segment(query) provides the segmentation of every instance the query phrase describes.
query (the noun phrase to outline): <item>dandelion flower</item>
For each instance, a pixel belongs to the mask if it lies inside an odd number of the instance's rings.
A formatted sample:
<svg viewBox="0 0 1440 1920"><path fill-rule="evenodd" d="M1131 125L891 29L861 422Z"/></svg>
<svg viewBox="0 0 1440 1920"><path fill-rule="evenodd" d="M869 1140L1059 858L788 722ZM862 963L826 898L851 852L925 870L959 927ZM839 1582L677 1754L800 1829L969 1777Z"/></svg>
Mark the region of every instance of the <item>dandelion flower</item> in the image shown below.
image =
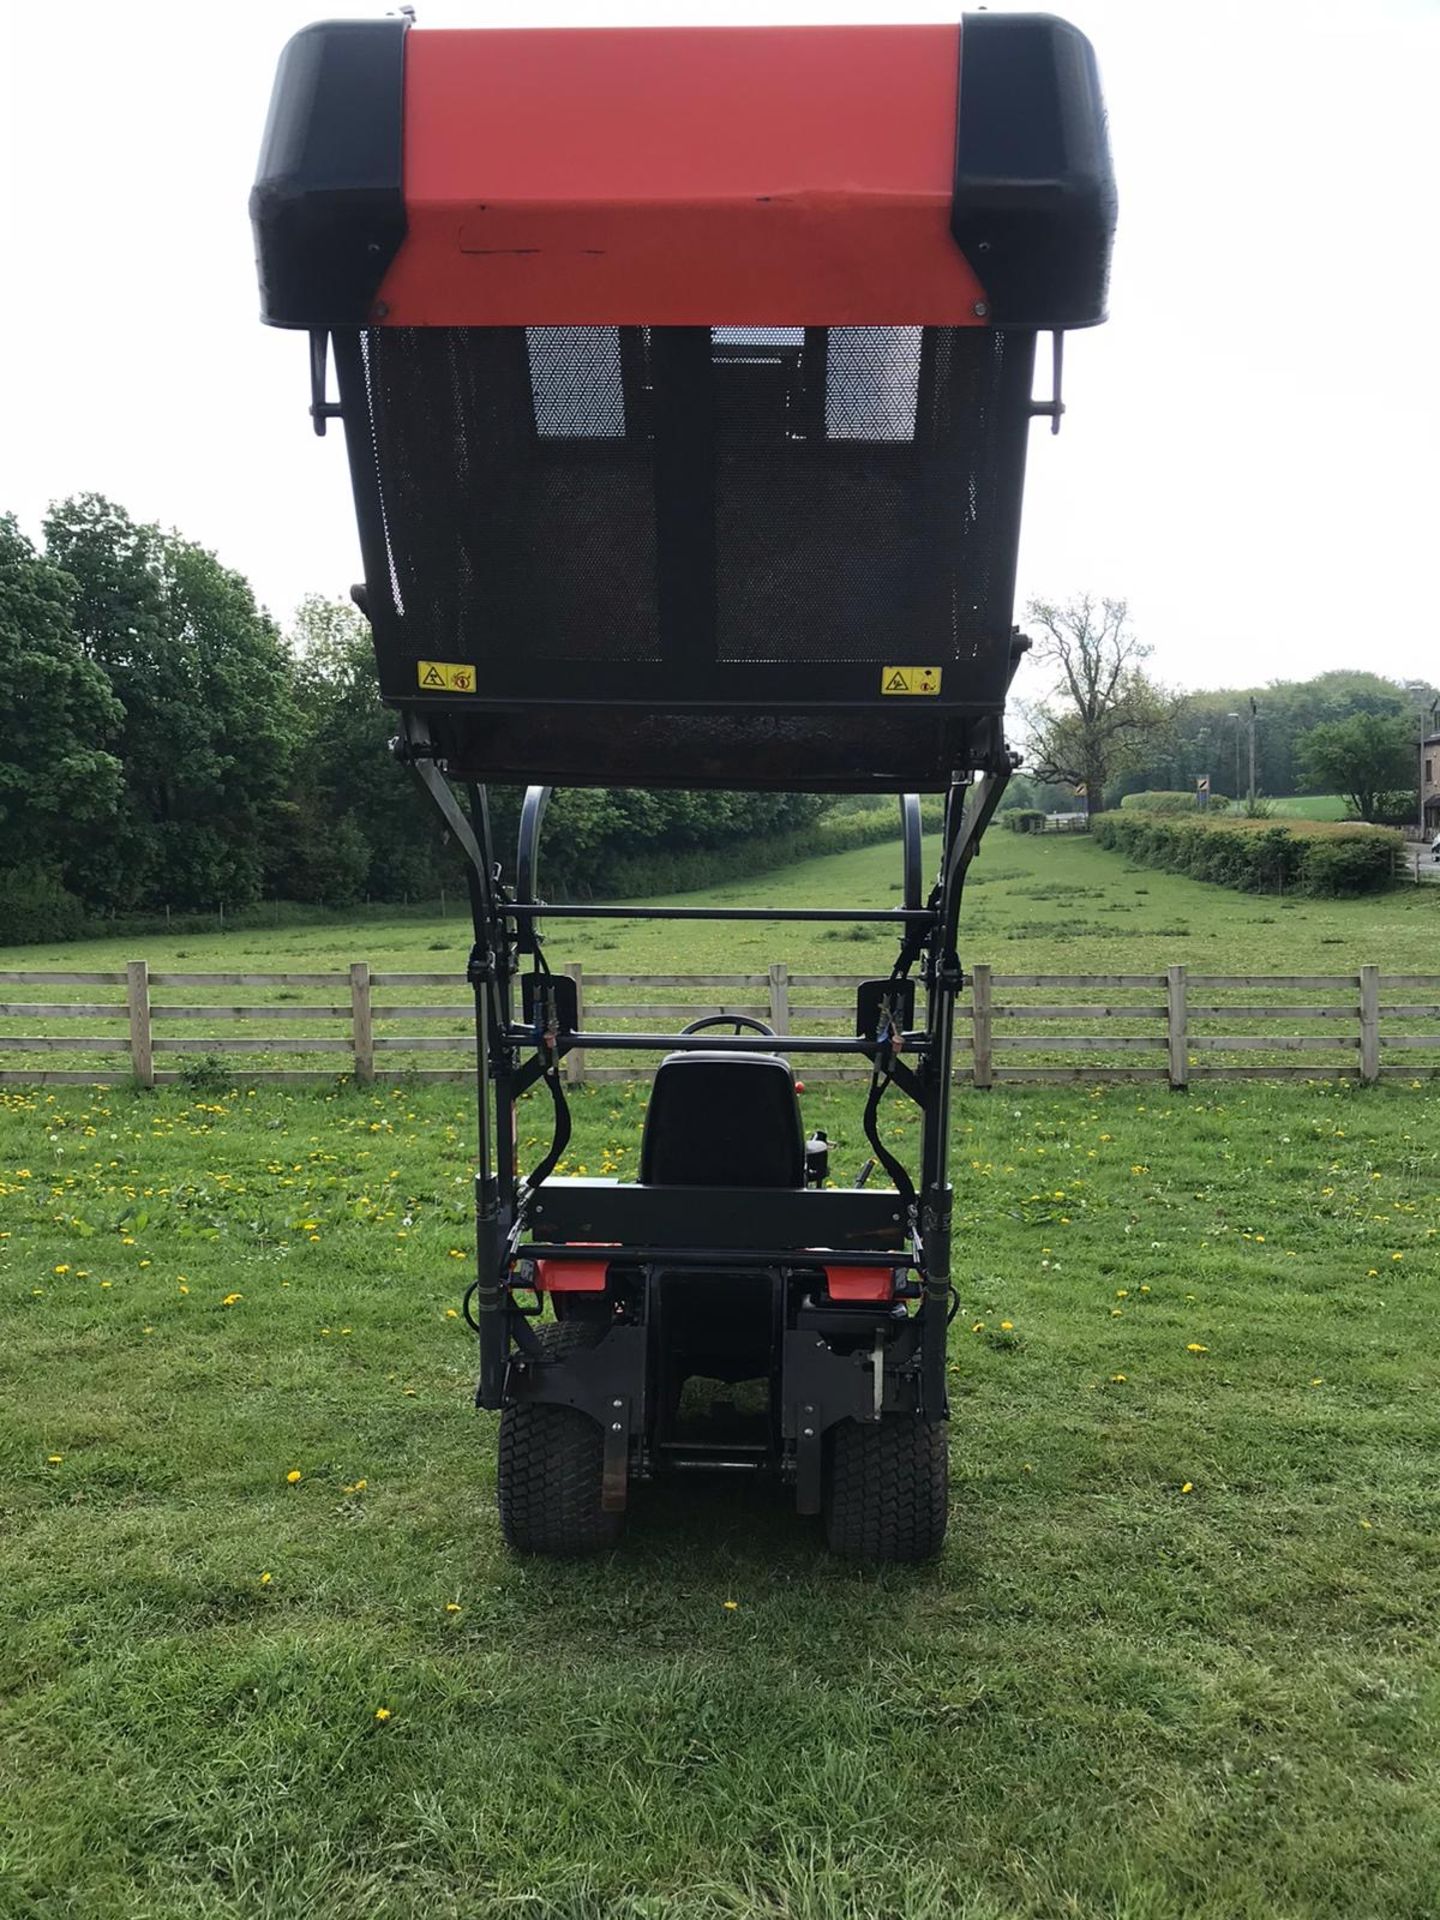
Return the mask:
<svg viewBox="0 0 1440 1920"><path fill-rule="evenodd" d="M188 1295L190 1290L187 1284L181 1282L178 1286L178 1291L183 1295Z"/></svg>
<svg viewBox="0 0 1440 1920"><path fill-rule="evenodd" d="M381 1706L375 1710L374 1718L377 1722L382 1724L388 1721L391 1716L391 1710L387 1707Z"/></svg>
<svg viewBox="0 0 1440 1920"><path fill-rule="evenodd" d="M53 1272L58 1275L62 1275L70 1272L72 1268L67 1264L59 1264L53 1267Z"/></svg>
<svg viewBox="0 0 1440 1920"><path fill-rule="evenodd" d="M450 1318L454 1318L458 1317L458 1311L452 1307L445 1310L445 1317Z"/></svg>
<svg viewBox="0 0 1440 1920"><path fill-rule="evenodd" d="M984 1330L986 1322L978 1321L972 1324L972 1333L978 1333Z"/></svg>
<svg viewBox="0 0 1440 1920"><path fill-rule="evenodd" d="M739 1603L732 1599L728 1599L723 1602L724 1611L738 1611Z"/></svg>
<svg viewBox="0 0 1440 1920"><path fill-rule="evenodd" d="M1115 1298L1120 1299L1128 1298L1128 1289L1121 1288L1115 1290Z"/></svg>
<svg viewBox="0 0 1440 1920"><path fill-rule="evenodd" d="M1208 1346L1197 1342L1192 1342L1187 1344L1186 1351L1195 1354L1204 1354L1209 1351Z"/></svg>
<svg viewBox="0 0 1440 1920"><path fill-rule="evenodd" d="M1180 1490L1183 1495L1187 1495L1193 1492L1193 1483L1187 1480L1182 1486Z"/></svg>
<svg viewBox="0 0 1440 1920"><path fill-rule="evenodd" d="M47 1464L56 1465L63 1463L63 1456L58 1454L51 1454L47 1459Z"/></svg>
<svg viewBox="0 0 1440 1920"><path fill-rule="evenodd" d="M287 1483L291 1485L299 1484L303 1477L302 1471L298 1469L290 1469L286 1475Z"/></svg>
<svg viewBox="0 0 1440 1920"><path fill-rule="evenodd" d="M451 1601L446 1603L444 1610L447 1614L454 1615L458 1615L462 1610L460 1603Z"/></svg>
<svg viewBox="0 0 1440 1920"><path fill-rule="evenodd" d="M260 1584L267 1587L272 1581L272 1573L268 1571L263 1571L260 1575Z"/></svg>
<svg viewBox="0 0 1440 1920"><path fill-rule="evenodd" d="M1123 1308L1115 1307L1110 1310L1111 1317L1123 1317Z"/></svg>
<svg viewBox="0 0 1440 1920"><path fill-rule="evenodd" d="M229 1307L242 1301L244 1297L240 1292L232 1292L223 1297L222 1302L222 1306Z"/></svg>
<svg viewBox="0 0 1440 1920"><path fill-rule="evenodd" d="M1127 1380L1127 1376L1123 1373L1118 1373L1111 1376L1111 1382L1115 1384L1124 1384Z"/></svg>
<svg viewBox="0 0 1440 1920"><path fill-rule="evenodd" d="M1323 1377L1318 1376L1311 1379L1310 1384L1311 1387L1317 1387L1323 1384Z"/></svg>
<svg viewBox="0 0 1440 1920"><path fill-rule="evenodd" d="M1392 1261L1401 1261L1405 1258L1403 1252L1398 1252L1398 1251L1391 1254Z"/></svg>

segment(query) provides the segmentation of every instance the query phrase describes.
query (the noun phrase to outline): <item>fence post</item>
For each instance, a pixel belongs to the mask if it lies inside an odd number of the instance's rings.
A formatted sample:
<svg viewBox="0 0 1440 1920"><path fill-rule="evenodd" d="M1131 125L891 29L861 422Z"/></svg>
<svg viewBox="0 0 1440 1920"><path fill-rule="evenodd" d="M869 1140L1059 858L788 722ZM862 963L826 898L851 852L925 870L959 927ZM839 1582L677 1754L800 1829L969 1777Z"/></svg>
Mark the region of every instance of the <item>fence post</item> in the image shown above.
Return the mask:
<svg viewBox="0 0 1440 1920"><path fill-rule="evenodd" d="M582 1085L585 1079L586 1063L584 1049L572 1049L565 1057L565 1077L569 1085ZM564 968L565 974L574 981L576 992L576 1029L584 1030L583 963L572 962Z"/></svg>
<svg viewBox="0 0 1440 1920"><path fill-rule="evenodd" d="M357 1083L368 1084L374 1080L374 1050L370 968L368 962L361 961L350 965L350 979L352 1010L352 1042L354 1058L354 1075Z"/></svg>
<svg viewBox="0 0 1440 1920"><path fill-rule="evenodd" d="M1182 1089L1188 1087L1187 980L1187 970L1185 964L1171 964L1167 972L1167 999L1169 1078L1172 1089Z"/></svg>
<svg viewBox="0 0 1440 1920"><path fill-rule="evenodd" d="M1378 1082L1380 1067L1379 999L1379 965L1363 965L1360 970L1360 1076L1363 1083Z"/></svg>
<svg viewBox="0 0 1440 1920"><path fill-rule="evenodd" d="M769 965L769 1010L770 1024L777 1035L790 1034L790 1015L788 966L784 961Z"/></svg>
<svg viewBox="0 0 1440 1920"><path fill-rule="evenodd" d="M991 1088L993 1084L992 1047L992 973L989 964L981 963L971 968L971 1004L973 1051L972 1055L973 1083L978 1088Z"/></svg>
<svg viewBox="0 0 1440 1920"><path fill-rule="evenodd" d="M144 960L127 962L127 1005L129 1025L129 1045L133 1074L138 1084L146 1088L153 1088L155 1084L153 1057L148 963Z"/></svg>

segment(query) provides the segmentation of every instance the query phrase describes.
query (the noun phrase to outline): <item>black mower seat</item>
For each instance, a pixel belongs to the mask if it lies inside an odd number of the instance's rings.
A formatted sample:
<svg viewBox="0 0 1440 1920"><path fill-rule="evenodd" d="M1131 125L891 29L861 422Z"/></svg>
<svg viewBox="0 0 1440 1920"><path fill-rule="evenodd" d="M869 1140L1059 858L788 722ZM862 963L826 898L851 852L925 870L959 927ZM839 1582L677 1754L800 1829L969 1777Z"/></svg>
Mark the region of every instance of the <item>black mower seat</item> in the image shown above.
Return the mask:
<svg viewBox="0 0 1440 1920"><path fill-rule="evenodd" d="M667 1056L657 1070L649 1099L641 1150L639 1177L642 1184L751 1188L801 1188L804 1184L804 1137L793 1075L787 1061L774 1054L679 1052Z"/></svg>

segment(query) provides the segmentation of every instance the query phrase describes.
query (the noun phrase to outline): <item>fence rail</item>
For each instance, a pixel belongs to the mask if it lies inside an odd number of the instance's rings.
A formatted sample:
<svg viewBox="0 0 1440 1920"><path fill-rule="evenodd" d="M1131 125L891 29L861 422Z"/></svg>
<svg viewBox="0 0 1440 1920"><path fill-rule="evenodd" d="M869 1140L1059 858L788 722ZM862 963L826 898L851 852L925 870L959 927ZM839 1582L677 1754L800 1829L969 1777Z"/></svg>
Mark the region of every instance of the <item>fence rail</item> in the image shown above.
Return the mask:
<svg viewBox="0 0 1440 1920"><path fill-rule="evenodd" d="M979 964L969 974L956 1039L957 1077L979 1088L1030 1081L1164 1080L1174 1087L1221 1078L1345 1077L1366 1082L1440 1072L1440 974L1383 973L1374 964L1341 974L1215 975L1175 964L1162 973L1007 974ZM51 1031L0 1032L0 1084L88 1084L130 1079L145 1087L177 1080L210 1056L259 1056L267 1064L238 1069L248 1083L318 1084L348 1073L361 1083L462 1079L474 1074L473 1004L452 973L374 971L362 960L336 972L153 972L139 959L120 971L0 971L0 1028L22 1021ZM709 1015L750 1014L766 1018L779 1035L849 1032L859 975L791 972L780 962L759 973L638 975L566 969L577 985L583 1029L636 1023L642 1033ZM579 1048L566 1057L566 1076L573 1085L631 1079L642 1065L596 1068ZM863 1078L865 1068L807 1068L806 1081ZM197 1000L236 987L268 998ZM30 1001L7 998L18 987L39 987L46 997ZM9 1064L24 1055L48 1056L46 1066ZM61 988L86 989L86 997L63 998ZM412 1031L447 1022L451 1031ZM445 1064L418 1064L440 1054Z"/></svg>

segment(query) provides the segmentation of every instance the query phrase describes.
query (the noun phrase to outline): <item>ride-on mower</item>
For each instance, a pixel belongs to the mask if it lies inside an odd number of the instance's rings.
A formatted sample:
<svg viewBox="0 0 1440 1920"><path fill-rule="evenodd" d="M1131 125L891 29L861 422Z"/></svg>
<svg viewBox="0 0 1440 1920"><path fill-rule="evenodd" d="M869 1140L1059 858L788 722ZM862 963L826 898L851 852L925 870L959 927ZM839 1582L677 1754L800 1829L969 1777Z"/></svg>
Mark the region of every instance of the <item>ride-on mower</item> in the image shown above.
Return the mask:
<svg viewBox="0 0 1440 1920"><path fill-rule="evenodd" d="M979 13L957 26L579 31L413 30L407 17L313 26L283 53L252 202L265 321L308 331L314 430L344 423L382 695L398 714L397 753L428 789L468 865L479 1086L476 1273L465 1304L479 1337L479 1405L500 1411L498 1500L505 1537L518 1550L570 1556L613 1544L635 1482L683 1469L771 1470L845 1555L914 1561L939 1549L947 1518L946 1335L953 1304L948 1130L962 884L1014 764L1002 733L1005 698L1023 643L1011 623L1028 422L1059 417L1063 331L1102 320L1115 206L1101 99L1089 43L1050 16ZM541 898L537 849L548 792L559 784L899 794L903 903L828 910L553 905ZM776 1034L758 1020L700 1019L677 1034L582 1028L573 982L547 964L550 922L634 918L884 923L897 937L891 972L859 987L852 1034ZM573 1048L657 1053L636 1182L558 1176L571 1130L561 1063ZM820 1053L869 1068L863 1127L886 1184L831 1185L822 1139L806 1140L791 1061ZM513 868L496 860L486 790L492 782L527 787ZM554 1135L537 1166L517 1162L516 1100L544 1083ZM880 1127L887 1093L921 1109L919 1165L904 1166ZM919 792L945 795L938 878L922 885ZM751 1383L748 1402L696 1417L689 1382ZM1031 397L1037 333L1054 338L1050 397Z"/></svg>

